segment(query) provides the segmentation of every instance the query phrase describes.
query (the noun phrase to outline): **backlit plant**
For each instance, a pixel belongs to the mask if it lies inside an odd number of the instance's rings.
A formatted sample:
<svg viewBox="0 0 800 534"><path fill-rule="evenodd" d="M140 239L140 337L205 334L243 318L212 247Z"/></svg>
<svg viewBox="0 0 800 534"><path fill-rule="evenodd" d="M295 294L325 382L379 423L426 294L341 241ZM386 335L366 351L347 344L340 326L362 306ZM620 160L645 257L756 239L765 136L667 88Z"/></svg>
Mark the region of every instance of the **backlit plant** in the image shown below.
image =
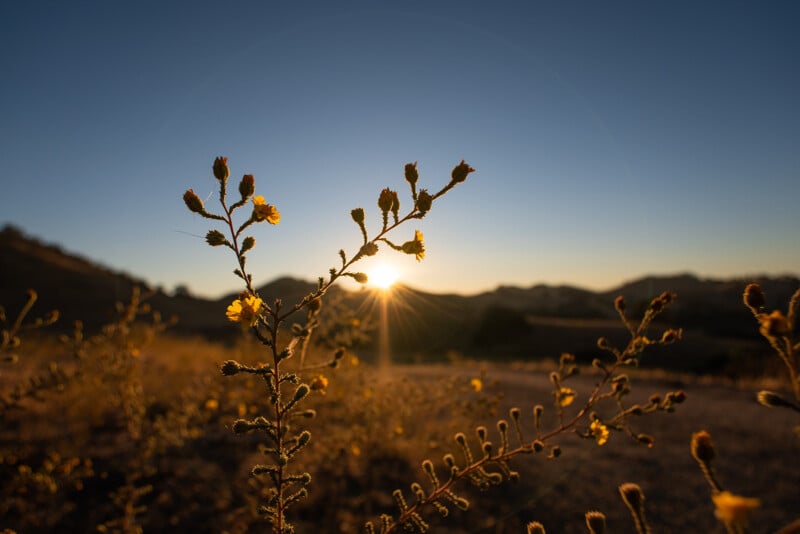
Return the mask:
<svg viewBox="0 0 800 534"><path fill-rule="evenodd" d="M268 304L257 292L246 266L246 253L256 245L255 237L243 234L251 225L265 221L272 225L279 224L281 217L279 210L260 195L255 196L255 181L253 175L245 174L238 184L239 199L230 204L228 200L228 180L231 174L225 157L218 157L213 164L213 174L219 184L220 213L209 212L200 198L190 189L182 197L189 210L205 218L221 223L224 230L212 229L205 236L210 246L224 246L234 253L238 266L233 273L244 281L245 290L229 306L226 312L228 319L248 327L268 351L270 361L256 366L249 366L230 359L221 366L222 375L230 376L243 374L257 376L263 381L270 410L267 414L250 419L237 419L232 430L239 435L255 431L263 432L267 442L262 449L269 462L252 468L253 476L266 476L272 485L265 502L258 509L270 521L274 533L292 532L293 528L286 516L287 509L306 496L311 477L310 473L293 471L291 463L294 456L307 446L311 438L310 432L294 425L295 421L314 416L314 411L301 409L302 401L313 392L324 391L328 379L321 375L303 377L303 366L296 372L287 370L285 362L298 353L304 354L306 345L315 327L323 296L336 281L343 277L349 277L360 283L367 283L367 275L353 268L360 259L377 254L381 245L414 256L419 261L425 257L424 235L416 229L412 238L398 245L389 239L389 234L405 223L422 218L432 209L434 202L468 177L475 170L463 161L454 167L449 181L435 195L417 187L419 177L416 162L405 165L405 177L411 192L410 209L401 216L399 194L387 187L381 191L377 201L381 216L381 226L370 235L367 228L365 209L358 207L349 213L361 232L362 246L350 256L343 250L339 251L340 265L329 270L329 277L319 277L317 288L297 303L285 305L279 298ZM306 324L292 323L289 341L282 343L279 337L291 316L304 309L306 313ZM334 366L344 355L344 349L337 349L331 354L330 365ZM235 223L234 215L240 208L245 210L244 222Z"/></svg>

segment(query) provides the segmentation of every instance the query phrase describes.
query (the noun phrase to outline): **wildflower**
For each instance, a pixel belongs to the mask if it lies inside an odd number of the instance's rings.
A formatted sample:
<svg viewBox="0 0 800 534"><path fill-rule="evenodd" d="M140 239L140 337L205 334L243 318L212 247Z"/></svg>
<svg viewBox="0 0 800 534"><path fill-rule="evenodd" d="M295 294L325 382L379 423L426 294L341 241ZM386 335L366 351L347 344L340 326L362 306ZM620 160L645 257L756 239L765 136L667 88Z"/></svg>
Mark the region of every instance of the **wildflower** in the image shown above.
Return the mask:
<svg viewBox="0 0 800 534"><path fill-rule="evenodd" d="M361 450L359 446L357 444L353 443L350 447L350 451L353 456L357 457L361 455Z"/></svg>
<svg viewBox="0 0 800 534"><path fill-rule="evenodd" d="M590 430L596 441L599 446L604 445L608 441L610 433L607 427L603 423L598 420L593 420L590 426Z"/></svg>
<svg viewBox="0 0 800 534"><path fill-rule="evenodd" d="M233 322L238 322L250 326L255 326L258 314L263 305L263 301L258 297L251 295L242 295L228 306L226 313L227 318Z"/></svg>
<svg viewBox="0 0 800 534"><path fill-rule="evenodd" d="M329 380L323 375L317 375L311 380L310 387L312 391L318 391L324 395L325 394L325 390L329 384Z"/></svg>
<svg viewBox="0 0 800 534"><path fill-rule="evenodd" d="M407 254L414 254L417 261L419 261L424 258L425 253L424 242L423 240L424 238L423 234L419 230L415 230L415 238L411 241L405 242L402 246L402 251Z"/></svg>
<svg viewBox="0 0 800 534"><path fill-rule="evenodd" d="M482 391L483 386L482 381L478 378L472 378L470 381L470 385L475 392L478 393Z"/></svg>
<svg viewBox="0 0 800 534"><path fill-rule="evenodd" d="M760 321L761 328L760 329L761 334L766 337L776 337L787 336L791 334L792 328L791 324L784 314L780 310L776 310L768 315L762 315Z"/></svg>
<svg viewBox="0 0 800 534"><path fill-rule="evenodd" d="M760 506L760 499L742 497L731 493L727 491L723 491L711 495L716 509L715 516L727 525L737 525L742 526L747 525L749 514L754 510Z"/></svg>
<svg viewBox="0 0 800 534"><path fill-rule="evenodd" d="M575 399L577 394L575 390L570 388L565 387L561 387L556 394L558 403L562 407L566 407L573 403Z"/></svg>
<svg viewBox="0 0 800 534"><path fill-rule="evenodd" d="M219 408L219 403L217 399L215 399L211 398L206 401L204 405L205 410L210 411L215 411Z"/></svg>
<svg viewBox="0 0 800 534"><path fill-rule="evenodd" d="M275 225L279 223L281 218L280 213L275 206L266 203L264 197L260 195L253 197L254 210L253 213L254 218L258 221L263 221L265 220L269 223Z"/></svg>

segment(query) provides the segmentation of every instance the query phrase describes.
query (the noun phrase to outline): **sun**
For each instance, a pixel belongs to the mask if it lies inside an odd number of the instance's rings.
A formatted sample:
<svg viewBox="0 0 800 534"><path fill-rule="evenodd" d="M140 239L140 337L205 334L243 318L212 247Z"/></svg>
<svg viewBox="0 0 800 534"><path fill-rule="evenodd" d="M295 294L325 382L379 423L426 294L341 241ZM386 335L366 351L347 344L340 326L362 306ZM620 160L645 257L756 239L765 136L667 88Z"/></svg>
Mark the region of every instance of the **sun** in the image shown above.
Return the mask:
<svg viewBox="0 0 800 534"><path fill-rule="evenodd" d="M399 274L395 268L387 264L382 263L373 267L368 274L368 278L370 285L384 290L388 289L397 281Z"/></svg>

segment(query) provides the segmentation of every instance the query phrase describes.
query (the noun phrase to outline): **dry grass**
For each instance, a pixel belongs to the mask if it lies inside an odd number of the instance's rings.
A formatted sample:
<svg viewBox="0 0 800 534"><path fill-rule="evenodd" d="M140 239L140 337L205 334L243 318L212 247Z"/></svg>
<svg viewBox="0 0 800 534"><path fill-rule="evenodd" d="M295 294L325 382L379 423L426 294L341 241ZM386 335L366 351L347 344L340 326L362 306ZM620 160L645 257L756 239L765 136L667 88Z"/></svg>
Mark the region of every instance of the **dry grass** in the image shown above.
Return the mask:
<svg viewBox="0 0 800 534"><path fill-rule="evenodd" d="M611 532L633 532L633 526L615 488L627 480L641 485L647 496L647 515L658 532L725 532L714 516L708 488L688 449L692 432L706 428L718 443L720 479L731 491L764 499L756 519L758 532L772 531L792 520L797 508L798 441L790 429L797 422L789 411L770 410L755 403L753 386L657 372L633 373L633 400L645 400L649 394L681 387L689 396L676 414L658 414L642 419L640 430L656 437L656 448L647 449L618 433L603 447L569 434L559 440L563 455L552 461L541 455L517 457L511 465L522 473L519 483L506 483L483 494L472 492L473 510L453 513L444 524L432 517L433 529L448 532L518 533L530 519L542 521L550 532L585 532L582 515L592 508L606 512ZM346 359L340 370L325 373L332 379L326 394L312 398L318 417L307 424L314 437L311 447L297 459L315 477L310 496L297 511L297 532L358 532L363 522L393 508L389 492L421 478L420 462L426 457L438 462L444 452L453 451L451 436L458 430L470 433L477 423L490 427L513 406L520 406L528 425L533 404L550 402L552 391L545 365L522 364L491 367L473 362L455 365L395 367L383 372ZM251 466L258 461L257 440L250 436L234 436L229 429L233 418L255 411L261 401L257 389L245 381L222 381L216 370L220 362L233 356L248 362L257 358L249 341L230 347L160 335L140 356L139 374L148 405L147 417L153 419L175 407L191 415L184 423L190 430L182 446L165 445L154 460L158 471L145 478L155 488L142 502L147 507L140 520L145 531L262 532L267 527L251 512L263 487L247 476ZM123 432L114 402L108 401L110 385L88 375L45 397L45 402L29 401L6 416L0 438L3 454L3 494L32 502L51 516L32 515L32 509L5 508L1 526L24 532L88 532L115 513L108 494L121 482ZM64 476L55 494L30 486L24 495L13 494L14 470L23 458L35 468L53 451L66 458L92 459L93 472L82 477L79 490ZM55 343L31 344L26 371L63 356ZM586 369L571 384L581 395L595 383ZM484 390L476 393L469 381L481 377Z"/></svg>

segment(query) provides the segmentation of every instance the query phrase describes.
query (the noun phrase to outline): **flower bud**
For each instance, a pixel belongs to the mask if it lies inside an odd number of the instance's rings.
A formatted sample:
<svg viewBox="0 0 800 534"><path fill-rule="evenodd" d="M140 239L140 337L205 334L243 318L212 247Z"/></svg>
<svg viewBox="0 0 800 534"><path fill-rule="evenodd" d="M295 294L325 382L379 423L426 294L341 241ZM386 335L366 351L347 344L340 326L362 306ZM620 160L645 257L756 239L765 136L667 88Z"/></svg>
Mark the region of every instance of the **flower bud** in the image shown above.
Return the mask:
<svg viewBox="0 0 800 534"><path fill-rule="evenodd" d="M225 361L221 367L221 373L225 376L232 376L238 374L241 370L241 365L237 362L233 360Z"/></svg>
<svg viewBox="0 0 800 534"><path fill-rule="evenodd" d="M378 204L379 207L383 213L386 213L392 209L394 202L395 195L389 188L384 188L379 195Z"/></svg>
<svg viewBox="0 0 800 534"><path fill-rule="evenodd" d="M369 242L361 247L360 254L366 256L374 256L378 251L378 245L374 242Z"/></svg>
<svg viewBox="0 0 800 534"><path fill-rule="evenodd" d="M769 407L794 407L794 405L776 393L767 390L763 390L757 393L757 398L758 402L764 406Z"/></svg>
<svg viewBox="0 0 800 534"><path fill-rule="evenodd" d="M417 162L412 163L407 163L405 166L405 178L412 186L416 184L419 176L417 169Z"/></svg>
<svg viewBox="0 0 800 534"><path fill-rule="evenodd" d="M354 221L355 222L360 225L364 223L365 215L363 208L356 208L351 211L351 216Z"/></svg>
<svg viewBox="0 0 800 534"><path fill-rule="evenodd" d="M308 303L308 309L312 312L316 313L317 311L318 313L322 306L322 298L318 297L313 299Z"/></svg>
<svg viewBox="0 0 800 534"><path fill-rule="evenodd" d="M624 297L620 294L615 300L614 304L615 308L619 313L623 313L625 311L626 305Z"/></svg>
<svg viewBox="0 0 800 534"><path fill-rule="evenodd" d="M192 189L188 189L184 194L183 199L186 205L191 212L198 213L202 213L204 210L204 205L201 199L194 193Z"/></svg>
<svg viewBox="0 0 800 534"><path fill-rule="evenodd" d="M693 434L691 442L691 452L693 457L701 464L709 464L715 457L715 450L713 442L710 435L707 431L701 431Z"/></svg>
<svg viewBox="0 0 800 534"><path fill-rule="evenodd" d="M682 329L669 329L663 333L661 340L661 344L670 344L682 339Z"/></svg>
<svg viewBox="0 0 800 534"><path fill-rule="evenodd" d="M586 524L590 534L605 534L606 530L606 517L600 511L588 511L585 515Z"/></svg>
<svg viewBox="0 0 800 534"><path fill-rule="evenodd" d="M766 303L764 294L759 284L753 283L747 285L743 294L743 300L745 305L755 313L757 313Z"/></svg>
<svg viewBox="0 0 800 534"><path fill-rule="evenodd" d="M475 168L470 167L463 159L453 170L451 174L451 183L460 183L466 180L468 174L475 171Z"/></svg>
<svg viewBox="0 0 800 534"><path fill-rule="evenodd" d="M226 241L224 234L217 230L210 230L206 235L206 240L209 245L213 246L217 246L224 245Z"/></svg>
<svg viewBox="0 0 800 534"><path fill-rule="evenodd" d="M227 180L230 174L229 168L227 164L227 157L217 157L214 162L213 167L213 173L216 178L221 182Z"/></svg>
<svg viewBox="0 0 800 534"><path fill-rule="evenodd" d="M427 213L431 208L433 199L426 189L422 189L419 193L417 199L416 206L417 210L423 213Z"/></svg>
<svg viewBox="0 0 800 534"><path fill-rule="evenodd" d="M353 278L359 283L364 284L368 282L368 277L365 273L359 272L353 274Z"/></svg>
<svg viewBox="0 0 800 534"><path fill-rule="evenodd" d="M244 175L239 185L239 190L242 200L248 199L255 192L254 175L248 174Z"/></svg>
<svg viewBox="0 0 800 534"><path fill-rule="evenodd" d="M246 252L254 247L256 243L255 239L251 236L248 236L243 240L241 248L240 253L242 253Z"/></svg>
<svg viewBox="0 0 800 534"><path fill-rule="evenodd" d="M791 335L792 326L787 317L780 310L774 310L771 314L761 316L760 323L760 331L763 336L768 337L779 337Z"/></svg>

